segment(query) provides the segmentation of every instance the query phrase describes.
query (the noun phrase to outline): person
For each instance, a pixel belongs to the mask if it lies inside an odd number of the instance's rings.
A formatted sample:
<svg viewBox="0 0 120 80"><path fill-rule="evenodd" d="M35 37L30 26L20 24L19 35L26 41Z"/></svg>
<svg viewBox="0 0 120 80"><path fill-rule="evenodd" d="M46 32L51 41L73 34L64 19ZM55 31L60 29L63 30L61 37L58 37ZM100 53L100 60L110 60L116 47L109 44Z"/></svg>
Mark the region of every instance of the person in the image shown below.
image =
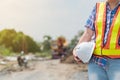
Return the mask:
<svg viewBox="0 0 120 80"><path fill-rule="evenodd" d="M22 68L23 67L27 68L28 66L28 61L24 55L24 51L21 51L20 55L17 57L17 61L19 66Z"/></svg>
<svg viewBox="0 0 120 80"><path fill-rule="evenodd" d="M21 56L18 56L17 59L18 64L21 68L23 65L23 60Z"/></svg>
<svg viewBox="0 0 120 80"><path fill-rule="evenodd" d="M92 40L90 39L94 39L95 43L95 48L92 56L88 64L88 76L89 80L119 80L120 78L120 0L108 0L104 2L100 2L96 3L95 7L94 7L92 12L87 21L85 25L86 29L85 31L79 40L77 45L83 42L88 42ZM74 58L78 63L82 61L77 57L75 50L76 46L73 50L73 54Z"/></svg>

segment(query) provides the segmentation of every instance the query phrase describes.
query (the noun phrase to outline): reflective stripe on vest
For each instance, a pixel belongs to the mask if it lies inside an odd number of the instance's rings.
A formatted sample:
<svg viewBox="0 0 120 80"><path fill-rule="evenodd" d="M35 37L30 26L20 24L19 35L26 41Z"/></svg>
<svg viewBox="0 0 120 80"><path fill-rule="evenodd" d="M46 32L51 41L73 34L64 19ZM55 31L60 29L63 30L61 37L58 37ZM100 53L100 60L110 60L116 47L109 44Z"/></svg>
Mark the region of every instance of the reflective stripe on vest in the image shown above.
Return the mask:
<svg viewBox="0 0 120 80"><path fill-rule="evenodd" d="M120 58L120 44L119 46L118 41L120 34L120 6L118 9L114 17L111 25L110 30L108 34L107 42L103 48L103 42L106 24L105 25L106 21L106 3L102 2L103 3L97 3L96 18L95 24L96 34L96 47L94 51L94 54L97 55L103 55L108 56L112 58Z"/></svg>

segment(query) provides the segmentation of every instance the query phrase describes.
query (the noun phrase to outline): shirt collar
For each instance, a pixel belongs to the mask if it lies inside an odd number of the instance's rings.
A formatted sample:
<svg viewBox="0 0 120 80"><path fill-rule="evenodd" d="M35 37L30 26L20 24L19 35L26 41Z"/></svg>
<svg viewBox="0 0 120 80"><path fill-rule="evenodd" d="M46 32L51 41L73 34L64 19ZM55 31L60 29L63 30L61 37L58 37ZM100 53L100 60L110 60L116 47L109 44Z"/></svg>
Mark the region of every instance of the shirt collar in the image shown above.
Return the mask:
<svg viewBox="0 0 120 80"><path fill-rule="evenodd" d="M120 7L120 0L118 4Z"/></svg>
<svg viewBox="0 0 120 80"><path fill-rule="evenodd" d="M110 10L110 7L108 2L106 2L106 5L109 10ZM119 5L120 7L120 0L119 2L114 9L118 7Z"/></svg>

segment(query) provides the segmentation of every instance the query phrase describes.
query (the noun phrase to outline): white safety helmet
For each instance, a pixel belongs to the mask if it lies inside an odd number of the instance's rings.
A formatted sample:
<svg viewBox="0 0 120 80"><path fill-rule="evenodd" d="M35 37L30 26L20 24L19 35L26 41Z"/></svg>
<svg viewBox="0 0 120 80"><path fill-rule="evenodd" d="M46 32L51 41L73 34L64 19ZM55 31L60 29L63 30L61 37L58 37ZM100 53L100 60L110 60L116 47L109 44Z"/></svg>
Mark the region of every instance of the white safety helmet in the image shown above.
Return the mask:
<svg viewBox="0 0 120 80"><path fill-rule="evenodd" d="M95 47L95 43L93 42L83 42L79 44L78 44L75 49L76 54L80 60L84 63L88 63L93 53Z"/></svg>

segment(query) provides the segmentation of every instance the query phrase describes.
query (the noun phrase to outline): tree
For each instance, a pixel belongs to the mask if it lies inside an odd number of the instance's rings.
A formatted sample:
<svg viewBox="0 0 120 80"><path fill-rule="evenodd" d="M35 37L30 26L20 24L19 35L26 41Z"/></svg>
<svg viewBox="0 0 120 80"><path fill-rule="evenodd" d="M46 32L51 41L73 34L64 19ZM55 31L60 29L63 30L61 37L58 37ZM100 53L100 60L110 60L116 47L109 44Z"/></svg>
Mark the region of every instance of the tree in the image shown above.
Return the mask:
<svg viewBox="0 0 120 80"><path fill-rule="evenodd" d="M29 52L39 52L40 50L40 48L37 44L31 37L27 36L25 37L26 43L27 44L25 44L28 51Z"/></svg>
<svg viewBox="0 0 120 80"><path fill-rule="evenodd" d="M15 52L21 52L23 49L23 45L22 47L23 41L23 36L24 36L23 32L18 32L17 35L13 40L13 48Z"/></svg>
<svg viewBox="0 0 120 80"><path fill-rule="evenodd" d="M0 45L4 45L4 46L13 50L13 40L16 36L16 31L14 29L8 30L10 29L6 29L0 32Z"/></svg>
<svg viewBox="0 0 120 80"><path fill-rule="evenodd" d="M44 40L42 43L41 47L43 47L43 51L47 51L51 49L51 43L52 39L49 35L45 35L43 38Z"/></svg>
<svg viewBox="0 0 120 80"><path fill-rule="evenodd" d="M38 45L36 43L30 36L26 35L22 32L17 32L13 29L5 29L1 31L0 32L0 45L4 45L6 48L10 49L14 52L19 52L23 51L27 53L28 52L36 52L40 51L40 49Z"/></svg>

